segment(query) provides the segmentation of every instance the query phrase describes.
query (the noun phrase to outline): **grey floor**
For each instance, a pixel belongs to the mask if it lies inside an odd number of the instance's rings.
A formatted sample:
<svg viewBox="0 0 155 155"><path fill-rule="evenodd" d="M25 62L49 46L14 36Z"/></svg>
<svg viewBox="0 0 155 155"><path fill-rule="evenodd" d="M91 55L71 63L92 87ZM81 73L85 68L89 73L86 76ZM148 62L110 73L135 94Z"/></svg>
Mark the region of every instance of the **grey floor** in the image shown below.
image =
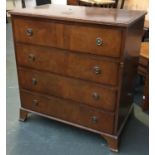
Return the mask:
<svg viewBox="0 0 155 155"><path fill-rule="evenodd" d="M149 149L149 131L148 126L144 125L141 121L134 116L131 116L126 126L121 138L120 149L120 153L112 153L108 148L106 143L103 138L96 134L79 129L45 118L39 116L33 115L27 121L23 123L18 121L18 117L20 102L19 98L16 68L12 37L11 24L7 24L7 28L6 32L7 38L7 53L6 60L7 72L6 76L7 80L7 133L7 155L69 155L112 155L116 154L121 155L148 155Z"/></svg>

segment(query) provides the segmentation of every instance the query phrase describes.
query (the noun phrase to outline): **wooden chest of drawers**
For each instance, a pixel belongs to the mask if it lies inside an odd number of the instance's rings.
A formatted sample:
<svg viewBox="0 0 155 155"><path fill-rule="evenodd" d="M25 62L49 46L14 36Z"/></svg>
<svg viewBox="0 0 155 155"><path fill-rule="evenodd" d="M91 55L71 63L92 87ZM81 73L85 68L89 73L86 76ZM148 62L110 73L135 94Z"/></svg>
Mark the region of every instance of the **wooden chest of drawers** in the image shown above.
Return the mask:
<svg viewBox="0 0 155 155"><path fill-rule="evenodd" d="M118 151L118 142L120 134L132 108L134 82L136 75L139 53L140 44L142 35L145 12L97 8L88 8L76 6L45 5L37 8L15 10L11 12L13 29L15 50L17 66L21 102L20 115L20 120L24 121L30 112L62 122L91 131L102 135L107 141L111 150Z"/></svg>

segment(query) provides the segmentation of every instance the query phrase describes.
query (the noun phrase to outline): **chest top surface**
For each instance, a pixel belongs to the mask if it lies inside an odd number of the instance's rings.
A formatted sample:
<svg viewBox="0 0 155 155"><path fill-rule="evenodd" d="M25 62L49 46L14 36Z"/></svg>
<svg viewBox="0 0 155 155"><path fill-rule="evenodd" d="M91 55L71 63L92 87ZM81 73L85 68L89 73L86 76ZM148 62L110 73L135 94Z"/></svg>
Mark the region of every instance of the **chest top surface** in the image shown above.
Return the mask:
<svg viewBox="0 0 155 155"><path fill-rule="evenodd" d="M57 20L64 21L80 22L85 23L93 24L110 25L123 27L127 27L134 22L140 18L145 16L146 12L144 11L138 11L118 9L107 8L87 7L81 6L77 6L59 5L49 4L47 5L39 6L32 8L16 9L10 12L13 16L14 15L33 17L44 18Z"/></svg>

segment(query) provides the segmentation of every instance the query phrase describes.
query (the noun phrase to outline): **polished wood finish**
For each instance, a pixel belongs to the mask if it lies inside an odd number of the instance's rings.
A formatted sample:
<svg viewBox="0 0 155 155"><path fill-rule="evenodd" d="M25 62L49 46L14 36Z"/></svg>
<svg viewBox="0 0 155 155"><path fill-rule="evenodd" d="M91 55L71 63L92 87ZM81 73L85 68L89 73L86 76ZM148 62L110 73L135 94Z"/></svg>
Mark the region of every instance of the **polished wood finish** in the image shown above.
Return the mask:
<svg viewBox="0 0 155 155"><path fill-rule="evenodd" d="M56 97L44 95L27 91L22 90L20 94L21 94L21 98L22 106L23 108L27 109L55 117L61 119L74 123L76 123L93 129L98 130L102 132L113 133L114 115L113 113L108 113L101 110L96 109L82 104L78 104L71 101L61 99ZM107 121L110 123L103 123ZM96 117L96 120L93 118Z"/></svg>
<svg viewBox="0 0 155 155"><path fill-rule="evenodd" d="M144 110L148 110L149 106L149 43L147 42L143 42L141 45L139 60L138 70L138 74L144 77L144 93L143 98L142 109Z"/></svg>
<svg viewBox="0 0 155 155"><path fill-rule="evenodd" d="M21 101L21 118L26 118L28 113L33 113L68 124L100 134L106 139L110 149L114 151L118 151L118 144L120 135L126 122L132 107L134 82L138 63L139 52L143 27L145 12L109 9L72 6L47 5L31 9L18 9L12 12L11 11L14 38L17 67Z"/></svg>
<svg viewBox="0 0 155 155"><path fill-rule="evenodd" d="M129 27L127 32L124 34L126 38L124 46L124 49L126 52L124 56L124 60L122 66L122 70L120 70L120 71L122 75L119 80L121 81L120 90L120 103L118 109L119 109L118 116L118 122L119 122L117 127L115 130L116 133L125 119L126 118L126 114L129 110L131 105L132 102L133 104L133 93L135 89L135 82L137 75L137 71L139 56L140 49L141 43L141 39L143 32L144 18L142 18L134 24Z"/></svg>
<svg viewBox="0 0 155 155"><path fill-rule="evenodd" d="M88 55L83 55L76 53L69 52L65 50L61 50L56 48L51 48L40 46L29 45L23 44L19 43L21 44L17 44L16 48L17 62L20 66L27 67L35 69L49 72L76 78L88 80L100 83L102 83L116 86L118 81L118 73L120 65L119 62L111 61L109 59L105 59L100 57L96 57L86 54Z"/></svg>
<svg viewBox="0 0 155 155"><path fill-rule="evenodd" d="M44 22L48 20L49 21L58 22L65 22L66 25L68 23L73 26L74 25L78 26L81 22L83 26L87 25L97 26L104 27L109 28L109 26L112 26L111 29L118 27L117 31L121 27L127 27L134 23L147 13L143 11L138 11L134 10L134 11L118 9L113 9L103 8L75 6L60 5L56 5L52 4L53 5L45 5L34 8L20 9L20 8L10 12L13 16L14 14L14 19L19 17L22 13L22 19L25 17L35 17L35 22L38 18L41 22L43 17L44 21Z"/></svg>
<svg viewBox="0 0 155 155"><path fill-rule="evenodd" d="M17 41L18 42L22 42L34 44L54 47L71 50L75 52L89 53L93 54L109 56L118 57L120 56L121 36L121 30L111 29L105 28L95 28L90 26L72 25L71 25L60 23L40 21L28 18L22 19L24 18L16 18L15 21L18 26L19 27L15 27L15 37ZM104 42L100 45L96 45L96 39L99 38ZM28 35L27 32L28 28L29 29L33 30L32 35ZM113 44L110 43L113 42Z"/></svg>
<svg viewBox="0 0 155 155"><path fill-rule="evenodd" d="M18 69L19 75L19 83L22 88L42 93L56 96L68 99L87 104L93 106L102 108L110 111L114 111L115 107L114 103L116 99L116 90L111 89L98 84L82 81L84 80L79 80L65 77L49 73L46 73L28 69L24 68L20 68ZM41 75L44 74L44 76Z"/></svg>

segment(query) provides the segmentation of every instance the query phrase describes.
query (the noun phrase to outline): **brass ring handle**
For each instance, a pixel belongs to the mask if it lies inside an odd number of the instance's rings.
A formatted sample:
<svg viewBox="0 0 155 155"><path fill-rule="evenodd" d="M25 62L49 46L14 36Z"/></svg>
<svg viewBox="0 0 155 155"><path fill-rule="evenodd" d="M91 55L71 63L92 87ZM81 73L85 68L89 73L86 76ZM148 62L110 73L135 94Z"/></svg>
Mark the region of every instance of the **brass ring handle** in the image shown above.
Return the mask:
<svg viewBox="0 0 155 155"><path fill-rule="evenodd" d="M34 106L38 106L39 103L38 100L34 99L32 102L33 107Z"/></svg>
<svg viewBox="0 0 155 155"><path fill-rule="evenodd" d="M96 37L96 44L97 46L101 46L103 44L103 40L102 39L98 37L97 39Z"/></svg>
<svg viewBox="0 0 155 155"><path fill-rule="evenodd" d="M33 34L33 30L30 28L26 29L26 32L27 36L32 36Z"/></svg>
<svg viewBox="0 0 155 155"><path fill-rule="evenodd" d="M93 91L92 96L95 100L99 100L100 99L100 95L98 93L94 92Z"/></svg>
<svg viewBox="0 0 155 155"><path fill-rule="evenodd" d="M98 120L96 116L93 116L91 119L92 123L97 123Z"/></svg>
<svg viewBox="0 0 155 155"><path fill-rule="evenodd" d="M32 84L35 85L37 84L37 80L34 78L32 78Z"/></svg>
<svg viewBox="0 0 155 155"><path fill-rule="evenodd" d="M34 62L35 60L35 56L33 54L29 54L28 57L29 60Z"/></svg>
<svg viewBox="0 0 155 155"><path fill-rule="evenodd" d="M93 69L94 73L97 74L101 74L101 68L98 66L94 66Z"/></svg>

